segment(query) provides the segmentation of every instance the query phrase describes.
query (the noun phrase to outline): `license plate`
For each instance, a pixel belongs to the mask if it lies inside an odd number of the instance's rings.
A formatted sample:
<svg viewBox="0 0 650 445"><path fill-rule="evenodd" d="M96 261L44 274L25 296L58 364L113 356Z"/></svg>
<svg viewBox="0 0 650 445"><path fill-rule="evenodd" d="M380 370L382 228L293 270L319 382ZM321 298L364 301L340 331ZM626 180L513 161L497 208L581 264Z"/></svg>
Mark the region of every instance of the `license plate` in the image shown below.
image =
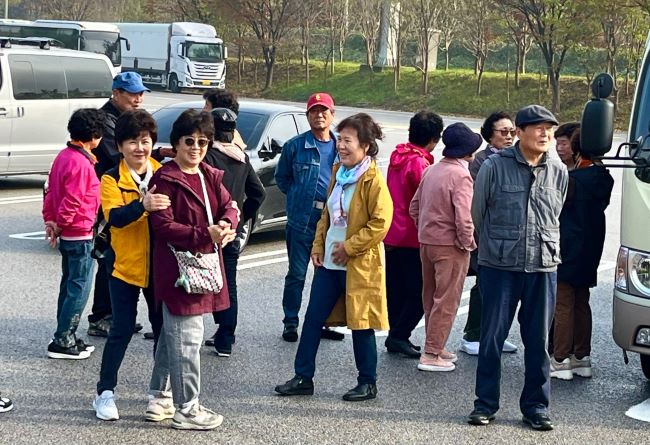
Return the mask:
<svg viewBox="0 0 650 445"><path fill-rule="evenodd" d="M202 84L205 85L209 86L211 82L208 80L204 80L203 79Z"/></svg>

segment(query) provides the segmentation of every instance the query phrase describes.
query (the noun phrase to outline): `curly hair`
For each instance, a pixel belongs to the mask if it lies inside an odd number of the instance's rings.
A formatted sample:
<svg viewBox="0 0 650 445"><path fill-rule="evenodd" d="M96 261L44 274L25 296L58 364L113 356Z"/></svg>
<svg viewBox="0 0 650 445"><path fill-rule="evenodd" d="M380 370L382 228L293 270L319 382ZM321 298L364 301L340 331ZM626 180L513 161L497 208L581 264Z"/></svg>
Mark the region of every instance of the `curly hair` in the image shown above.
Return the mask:
<svg viewBox="0 0 650 445"><path fill-rule="evenodd" d="M512 121L512 117L504 111L497 111L489 115L485 120L482 126L481 125L480 133L484 140L489 143L494 134L494 124L502 119L507 119Z"/></svg>
<svg viewBox="0 0 650 445"><path fill-rule="evenodd" d="M104 133L106 115L102 110L90 108L84 108L75 111L69 119L67 127L69 133L72 140L83 142L88 142L102 137Z"/></svg>
<svg viewBox="0 0 650 445"><path fill-rule="evenodd" d="M137 109L124 112L120 115L115 125L115 141L117 145L121 145L125 140L134 139L144 133L148 133L152 140L152 144L155 144L157 140L157 125L151 114L144 110L140 109Z"/></svg>

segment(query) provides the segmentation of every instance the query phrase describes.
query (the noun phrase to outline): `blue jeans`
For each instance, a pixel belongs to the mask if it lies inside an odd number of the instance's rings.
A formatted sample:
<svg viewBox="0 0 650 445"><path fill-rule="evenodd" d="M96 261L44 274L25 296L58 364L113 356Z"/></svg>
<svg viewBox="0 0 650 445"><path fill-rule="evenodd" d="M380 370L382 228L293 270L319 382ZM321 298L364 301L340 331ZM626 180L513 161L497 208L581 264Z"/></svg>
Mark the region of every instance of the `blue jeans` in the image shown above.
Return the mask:
<svg viewBox="0 0 650 445"><path fill-rule="evenodd" d="M100 374L100 379L97 385L97 393L100 394L105 390L113 391L117 385L118 372L133 334L137 315L137 304L141 288L111 276L109 280L110 295L113 312L112 324L103 353ZM162 324L162 314L159 310L155 311L155 303L153 314L152 307L149 307L149 317L154 333L154 355ZM153 295L152 288L146 288L141 290L148 301L153 301Z"/></svg>
<svg viewBox="0 0 650 445"><path fill-rule="evenodd" d="M298 315L300 310L306 275L310 259L311 250L315 235L315 229L321 214L321 210L314 208L312 211L310 221L308 227L304 230L295 229L288 225L286 227L286 241L288 256L288 272L285 278L285 282L282 301L284 313L283 324L297 327L299 324L299 319Z"/></svg>
<svg viewBox="0 0 650 445"><path fill-rule="evenodd" d="M324 267L320 267L316 269L312 285L310 299L303 326L295 361L295 374L304 378L313 378L315 371L315 361L321 337L321 328L330 314L340 296L346 291L346 271L338 270L330 270ZM376 383L377 353L374 329L352 330L353 347L356 366L358 370L358 384Z"/></svg>
<svg viewBox="0 0 650 445"><path fill-rule="evenodd" d="M215 349L221 351L231 351L235 338L235 330L237 325L238 305L237 283L236 279L237 275L237 268L239 256L239 239L225 246L222 250L225 275L228 290L230 305L228 309L213 313L214 320L219 326L214 341Z"/></svg>
<svg viewBox="0 0 650 445"><path fill-rule="evenodd" d="M492 414L499 410L499 404L501 369L501 355L504 342L507 337L519 301L521 301L518 318L521 335L525 350L525 381L520 400L520 410L526 417L538 413L546 413L550 398L550 365L547 350L548 332L554 312L557 286L557 272L544 272L530 273L506 271L480 265L479 272L480 279L479 284L482 297L481 330L475 393L477 398L474 403L475 409Z"/></svg>
<svg viewBox="0 0 650 445"><path fill-rule="evenodd" d="M52 341L58 345L66 348L74 346L76 342L75 334L80 321L80 317L86 305L89 295L92 280L93 260L90 255L92 247L92 240L85 240L71 241L60 239L59 244L59 250L62 256L62 274L59 291L57 310L57 328Z"/></svg>

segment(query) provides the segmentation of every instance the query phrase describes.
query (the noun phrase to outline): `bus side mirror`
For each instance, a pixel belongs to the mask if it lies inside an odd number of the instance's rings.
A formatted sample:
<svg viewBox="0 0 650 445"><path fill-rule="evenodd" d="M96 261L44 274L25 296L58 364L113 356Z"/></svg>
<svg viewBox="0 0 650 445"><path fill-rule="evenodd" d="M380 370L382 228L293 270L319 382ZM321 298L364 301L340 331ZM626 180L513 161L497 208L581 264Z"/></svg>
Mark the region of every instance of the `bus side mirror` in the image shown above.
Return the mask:
<svg viewBox="0 0 650 445"><path fill-rule="evenodd" d="M593 157L603 157L611 148L613 139L614 125L614 104L606 98L611 95L614 84L613 78L608 74L602 73L595 77L592 83L592 92L594 96L585 106L582 116L580 138L580 143L581 151Z"/></svg>

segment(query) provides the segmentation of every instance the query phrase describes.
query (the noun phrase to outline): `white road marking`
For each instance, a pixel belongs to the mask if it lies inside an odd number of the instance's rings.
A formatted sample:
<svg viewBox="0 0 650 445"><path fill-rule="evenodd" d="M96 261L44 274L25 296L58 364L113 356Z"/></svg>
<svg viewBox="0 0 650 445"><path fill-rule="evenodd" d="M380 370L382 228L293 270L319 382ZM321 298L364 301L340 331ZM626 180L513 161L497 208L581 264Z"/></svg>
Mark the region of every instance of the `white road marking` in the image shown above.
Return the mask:
<svg viewBox="0 0 650 445"><path fill-rule="evenodd" d="M26 240L44 240L45 238L45 231L39 231L35 232L31 232L14 234L10 234L9 236L10 238Z"/></svg>
<svg viewBox="0 0 650 445"><path fill-rule="evenodd" d="M280 263L288 261L288 257L284 256L285 257L275 258L271 259L248 263L242 265L238 265L237 270L242 270L249 269L266 265Z"/></svg>
<svg viewBox="0 0 650 445"><path fill-rule="evenodd" d="M29 195L27 196L19 196L3 198L0 198L0 205L5 205L25 203L34 202L39 202L43 199L42 195Z"/></svg>
<svg viewBox="0 0 650 445"><path fill-rule="evenodd" d="M286 249L280 249L278 250L269 251L253 254L240 256L239 261L244 261L272 256L284 255L288 254Z"/></svg>

